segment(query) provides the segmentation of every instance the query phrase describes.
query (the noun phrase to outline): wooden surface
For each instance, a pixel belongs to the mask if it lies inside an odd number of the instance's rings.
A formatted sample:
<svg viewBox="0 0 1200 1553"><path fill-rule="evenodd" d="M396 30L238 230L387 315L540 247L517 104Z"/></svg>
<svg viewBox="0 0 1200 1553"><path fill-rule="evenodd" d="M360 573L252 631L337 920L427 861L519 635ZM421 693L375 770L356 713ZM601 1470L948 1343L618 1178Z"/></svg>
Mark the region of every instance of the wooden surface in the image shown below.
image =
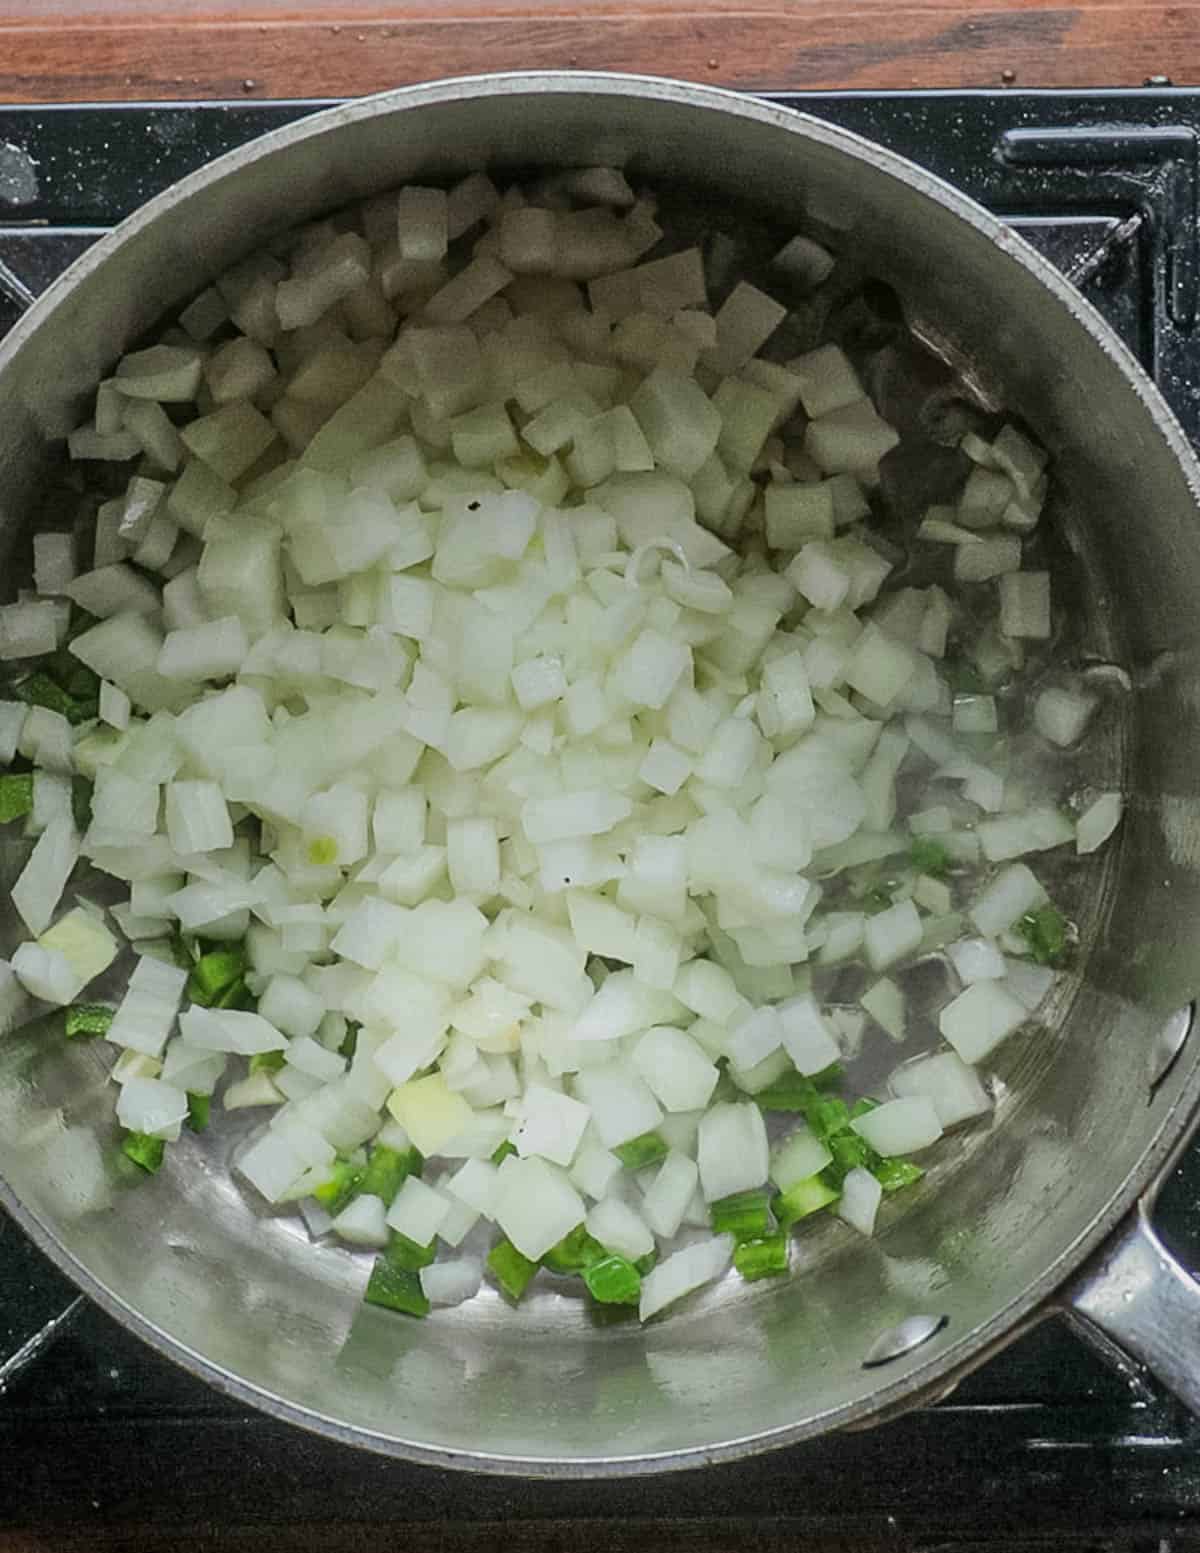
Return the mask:
<svg viewBox="0 0 1200 1553"><path fill-rule="evenodd" d="M350 96L438 76L507 69L581 68L670 74L746 88L1077 87L1136 86L1159 74L1185 85L1200 81L1200 0L1050 0L710 0L415 0L340 0L108 0L0 0L0 102Z"/></svg>

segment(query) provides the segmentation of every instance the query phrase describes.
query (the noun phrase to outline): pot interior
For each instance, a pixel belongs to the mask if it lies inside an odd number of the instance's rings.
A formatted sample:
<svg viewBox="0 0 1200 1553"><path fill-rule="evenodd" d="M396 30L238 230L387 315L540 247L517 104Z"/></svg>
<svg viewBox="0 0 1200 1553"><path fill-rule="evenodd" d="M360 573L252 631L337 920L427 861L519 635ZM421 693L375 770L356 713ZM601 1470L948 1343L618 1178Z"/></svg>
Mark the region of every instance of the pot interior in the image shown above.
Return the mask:
<svg viewBox="0 0 1200 1553"><path fill-rule="evenodd" d="M80 1172L91 1151L112 1152L112 1102L99 1053L59 1041L48 1018L0 1042L0 1172L24 1223L108 1306L207 1378L339 1437L443 1463L560 1474L685 1466L854 1421L969 1361L1050 1290L1078 1253L1111 1226L1177 1134L1198 1084L1188 1055L1151 1095L1149 1050L1164 1019L1193 995L1199 938L1194 589L1200 570L1193 464L1156 394L1090 312L1009 234L930 178L838 131L715 91L622 78L510 77L418 88L327 114L270 136L170 192L87 255L0 350L0 532L15 590L55 446L118 355L230 263L285 228L408 180L448 179L467 171L619 163L633 179L681 190L708 221L760 218L784 234L814 220L837 229L865 274L893 287L915 332L952 357L975 396L1016 411L1055 456L1053 523L1074 604L1062 665L1119 664L1134 688L1107 694L1106 721L1078 781L1128 792L1127 818L1112 846L1071 877L1083 953L1032 1027L988 1063L1000 1099L993 1119L946 1140L921 1187L887 1203L877 1239L866 1243L831 1221L798 1235L792 1279L745 1286L733 1278L651 1327L595 1321L567 1287L535 1293L515 1316L489 1289L467 1306L415 1324L360 1304L368 1262L347 1250L311 1248L298 1219L261 1210L231 1182L228 1131L176 1144L171 1169L132 1188L114 1172L101 1207L81 1211ZM917 1312L947 1319L935 1339L883 1370L862 1365L879 1333ZM0 864L8 886L24 862L25 844L3 841ZM19 936L6 901L5 953Z"/></svg>

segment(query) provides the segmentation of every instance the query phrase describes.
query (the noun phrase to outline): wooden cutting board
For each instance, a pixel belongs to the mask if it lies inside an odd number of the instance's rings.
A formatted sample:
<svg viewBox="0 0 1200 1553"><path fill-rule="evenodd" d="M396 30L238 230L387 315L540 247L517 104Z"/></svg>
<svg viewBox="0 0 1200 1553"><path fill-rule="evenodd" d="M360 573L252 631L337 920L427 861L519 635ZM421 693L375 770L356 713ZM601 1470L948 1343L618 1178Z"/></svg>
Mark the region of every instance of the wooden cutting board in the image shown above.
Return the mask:
<svg viewBox="0 0 1200 1553"><path fill-rule="evenodd" d="M38 0L0 0L0 102L353 96L423 79L488 70L577 68L669 74L736 87L762 89L1140 86L1154 76L1187 85L1200 79L1200 0L769 0L406 0L386 6L374 0Z"/></svg>

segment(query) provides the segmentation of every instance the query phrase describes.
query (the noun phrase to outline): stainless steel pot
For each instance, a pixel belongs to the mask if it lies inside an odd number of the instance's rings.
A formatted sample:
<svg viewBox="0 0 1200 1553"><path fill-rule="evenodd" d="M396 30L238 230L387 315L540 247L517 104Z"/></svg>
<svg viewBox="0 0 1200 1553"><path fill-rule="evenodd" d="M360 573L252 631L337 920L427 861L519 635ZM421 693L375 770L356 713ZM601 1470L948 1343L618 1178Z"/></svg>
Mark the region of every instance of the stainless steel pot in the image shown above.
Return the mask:
<svg viewBox="0 0 1200 1553"><path fill-rule="evenodd" d="M434 1464L560 1476L647 1472L717 1461L879 1419L942 1392L1025 1326L1064 1308L1115 1338L1200 1411L1200 1290L1158 1244L1146 1220L1155 1185L1185 1142L1200 1096L1200 1056L1184 1037L1200 968L1199 682L1195 594L1200 575L1200 468L1159 395L1114 335L1061 277L995 219L929 175L853 135L757 101L666 80L539 73L440 82L345 106L264 137L168 190L85 255L21 321L0 350L0 540L8 550L29 521L46 461L120 351L221 269L283 228L409 179L452 176L473 168L618 162L649 181L702 184L716 202L750 200L788 224L810 207L837 208L869 270L895 285L917 333L949 343L985 394L1018 407L1057 458L1060 527L1085 573L1086 645L1130 669L1137 687L1106 759L1131 796L1121 838L1088 879L1084 972L1062 989L1048 1025L1013 1043L994 1066L1002 1097L990 1130L961 1136L943 1153L927 1188L890 1204L878 1240L863 1244L832 1223L800 1240L794 1280L739 1289L732 1281L650 1328L592 1325L580 1301L546 1291L515 1315L492 1297L418 1325L359 1305L366 1267L348 1252L312 1250L287 1219L257 1212L234 1187L212 1144L189 1138L173 1152L171 1169L131 1191L112 1175L98 1207L87 1204L83 1167L111 1126L111 1100L96 1053L65 1047L33 1024L0 1041L0 1197L38 1243L98 1302L155 1347L235 1396L340 1440ZM11 884L21 849L6 844L0 864Z"/></svg>

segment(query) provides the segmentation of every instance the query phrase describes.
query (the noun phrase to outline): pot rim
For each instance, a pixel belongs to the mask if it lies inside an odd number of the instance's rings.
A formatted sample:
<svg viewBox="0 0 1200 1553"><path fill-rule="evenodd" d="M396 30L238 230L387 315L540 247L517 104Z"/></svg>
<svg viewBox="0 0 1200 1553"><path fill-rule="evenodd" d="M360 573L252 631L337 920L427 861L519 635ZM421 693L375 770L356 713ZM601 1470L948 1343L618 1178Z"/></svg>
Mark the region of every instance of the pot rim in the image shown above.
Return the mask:
<svg viewBox="0 0 1200 1553"><path fill-rule="evenodd" d="M1173 1097L1132 1172L1103 1208L1025 1290L978 1327L924 1345L871 1395L789 1425L702 1445L645 1454L605 1457L495 1456L386 1435L284 1399L215 1363L151 1321L104 1286L0 1178L0 1201L41 1249L101 1308L171 1360L236 1400L334 1441L431 1466L515 1476L573 1480L648 1475L720 1463L798 1443L836 1428L859 1427L951 1390L957 1381L1049 1311L1055 1294L1088 1256L1107 1239L1174 1159L1186 1140L1200 1097L1199 1054L1179 1063L1170 1081ZM155 196L92 246L52 284L0 343L1 373L70 291L127 241L189 199L195 192L287 147L372 117L479 96L499 98L546 93L648 98L756 121L859 158L960 218L1042 283L1124 374L1200 502L1200 463L1164 399L1131 352L1069 281L1018 234L946 181L859 135L796 110L723 88L646 75L573 71L529 71L462 76L402 87L321 110L229 151Z"/></svg>

